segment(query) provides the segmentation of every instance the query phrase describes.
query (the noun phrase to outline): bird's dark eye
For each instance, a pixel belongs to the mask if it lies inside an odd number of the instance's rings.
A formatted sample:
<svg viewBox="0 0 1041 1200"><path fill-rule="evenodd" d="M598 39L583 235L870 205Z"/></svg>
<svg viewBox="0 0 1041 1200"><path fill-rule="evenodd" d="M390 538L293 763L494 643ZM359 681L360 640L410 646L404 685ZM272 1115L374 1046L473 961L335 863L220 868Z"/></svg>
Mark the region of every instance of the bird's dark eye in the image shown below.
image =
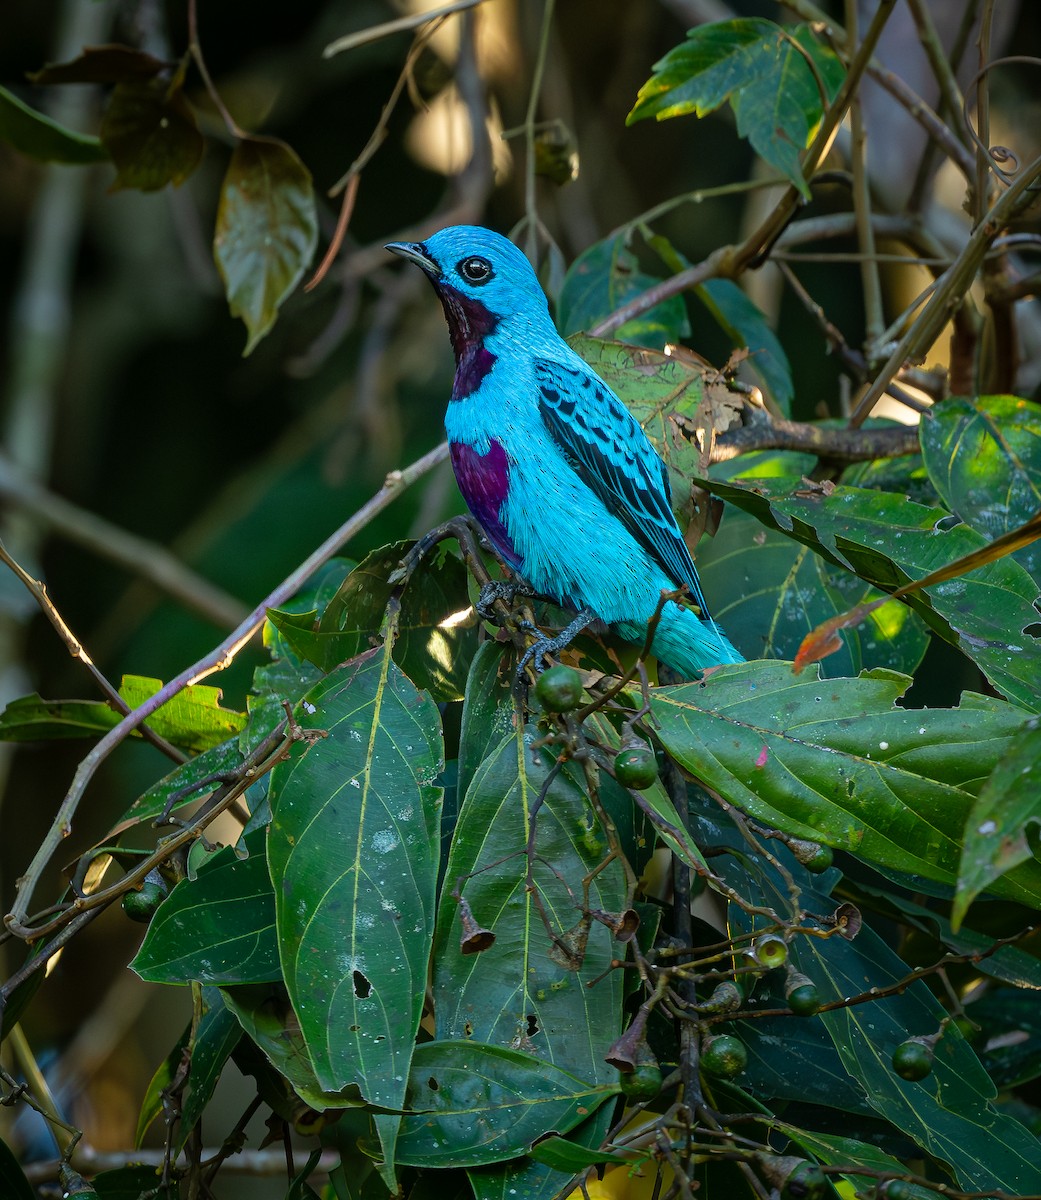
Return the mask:
<svg viewBox="0 0 1041 1200"><path fill-rule="evenodd" d="M487 259L479 256L472 256L460 261L457 267L457 271L466 282L479 286L491 281L494 274L491 264Z"/></svg>

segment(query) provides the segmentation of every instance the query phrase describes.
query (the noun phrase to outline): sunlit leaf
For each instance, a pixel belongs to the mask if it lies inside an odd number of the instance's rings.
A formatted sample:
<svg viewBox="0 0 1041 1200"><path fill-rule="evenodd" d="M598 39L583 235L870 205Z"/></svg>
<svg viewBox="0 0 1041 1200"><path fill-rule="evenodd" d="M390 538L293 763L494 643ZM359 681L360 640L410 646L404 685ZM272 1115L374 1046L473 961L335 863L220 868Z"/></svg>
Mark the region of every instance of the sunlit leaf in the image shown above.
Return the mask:
<svg viewBox="0 0 1041 1200"><path fill-rule="evenodd" d="M242 318L249 334L244 354L248 355L273 326L280 306L295 288L311 261L317 241L317 220L311 174L288 145L275 139L252 137L238 141L221 187L214 241L214 256L224 284L231 314Z"/></svg>
<svg viewBox="0 0 1041 1200"><path fill-rule="evenodd" d="M202 752L215 746L242 730L246 723L246 714L220 706L222 693L220 688L197 684L181 690L147 718L149 727L174 744L194 752ZM138 707L161 689L163 681L142 676L124 675L118 692L131 709Z"/></svg>
<svg viewBox="0 0 1041 1200"><path fill-rule="evenodd" d="M817 42L806 25L789 31L765 19L739 19L704 23L689 31L686 41L673 49L654 66L654 74L643 86L626 123L653 116L659 120L690 113L705 116L729 100L736 118L738 131L767 162L779 170L809 198L810 193L800 166L799 153L810 143L823 114L823 105L835 96L843 78L842 64L834 53Z"/></svg>

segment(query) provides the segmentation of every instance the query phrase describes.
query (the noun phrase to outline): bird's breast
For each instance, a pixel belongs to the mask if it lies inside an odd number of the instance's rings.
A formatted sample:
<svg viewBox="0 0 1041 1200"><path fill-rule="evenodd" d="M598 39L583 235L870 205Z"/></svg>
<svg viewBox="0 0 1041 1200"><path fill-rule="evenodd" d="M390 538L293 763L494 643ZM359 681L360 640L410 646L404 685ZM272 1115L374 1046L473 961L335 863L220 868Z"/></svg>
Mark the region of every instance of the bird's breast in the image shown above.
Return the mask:
<svg viewBox="0 0 1041 1200"><path fill-rule="evenodd" d="M490 437L487 452L481 455L471 444L453 440L450 445L450 457L459 488L470 511L480 524L506 562L516 570L520 564L520 558L502 519L502 511L510 489L510 464L502 442Z"/></svg>

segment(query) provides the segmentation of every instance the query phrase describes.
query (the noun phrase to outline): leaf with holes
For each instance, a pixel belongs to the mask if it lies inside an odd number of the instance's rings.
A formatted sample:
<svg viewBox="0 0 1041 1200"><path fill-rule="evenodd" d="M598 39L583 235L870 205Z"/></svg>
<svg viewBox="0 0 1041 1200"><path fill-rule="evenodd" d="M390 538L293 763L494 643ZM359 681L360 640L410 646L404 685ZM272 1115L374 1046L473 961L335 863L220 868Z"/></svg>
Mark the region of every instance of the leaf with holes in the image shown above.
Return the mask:
<svg viewBox="0 0 1041 1200"><path fill-rule="evenodd" d="M268 860L275 891L277 932L284 977L320 1087L333 1093L355 1084L368 1102L395 1111L401 1107L425 993L434 915L441 791L434 783L443 766L439 712L429 696L417 690L392 661L390 639L383 645L335 669L306 695L294 713L303 730L322 731L310 744L297 744L289 760L275 767L269 788L273 817L268 836ZM388 1172L392 1171L395 1117L378 1118Z"/></svg>
<svg viewBox="0 0 1041 1200"><path fill-rule="evenodd" d="M279 307L295 288L311 260L317 241L317 220L311 174L289 146L276 139L254 137L241 139L234 150L221 190L214 240L214 256L224 284L231 314L242 318L248 330L247 356L274 325Z"/></svg>
<svg viewBox="0 0 1041 1200"><path fill-rule="evenodd" d="M720 668L701 683L657 689L650 699L660 741L682 766L744 813L793 835L853 851L869 862L950 884L956 880L964 822L977 789L1007 749L1025 714L1004 702L966 694L959 709L904 710L895 705L912 680L886 671L866 673L857 678L822 680L793 675L789 663L754 662ZM1000 882L1001 893L1035 905L1041 898L1041 864L1022 864Z"/></svg>
<svg viewBox="0 0 1041 1200"><path fill-rule="evenodd" d="M534 1141L551 1133L566 1133L586 1119L594 1110L618 1092L617 1084L591 1085L558 1065L518 1051L474 1041L438 1041L417 1046L398 1148L398 1160L405 1165L432 1167L474 1167L513 1159L524 1153Z"/></svg>
<svg viewBox="0 0 1041 1200"><path fill-rule="evenodd" d="M923 457L929 476L947 507L983 536L991 540L1020 526L1041 510L1041 410L1036 404L1015 396L985 396L972 399L952 397L934 406L921 422L920 435ZM1041 539L1012 555L1041 586Z"/></svg>
<svg viewBox="0 0 1041 1200"><path fill-rule="evenodd" d="M800 479L782 477L739 484L702 480L703 487L753 514L763 524L801 542L884 591L891 591L988 544L981 535L961 524L943 510L913 503L902 495L841 486L809 484ZM905 600L938 635L958 646L981 669L996 688L1021 707L1034 711L1041 707L1037 681L1041 674L1041 640L1033 634L1041 621L1037 607L1038 585L1019 564L1006 557L989 563L961 577L910 593Z"/></svg>

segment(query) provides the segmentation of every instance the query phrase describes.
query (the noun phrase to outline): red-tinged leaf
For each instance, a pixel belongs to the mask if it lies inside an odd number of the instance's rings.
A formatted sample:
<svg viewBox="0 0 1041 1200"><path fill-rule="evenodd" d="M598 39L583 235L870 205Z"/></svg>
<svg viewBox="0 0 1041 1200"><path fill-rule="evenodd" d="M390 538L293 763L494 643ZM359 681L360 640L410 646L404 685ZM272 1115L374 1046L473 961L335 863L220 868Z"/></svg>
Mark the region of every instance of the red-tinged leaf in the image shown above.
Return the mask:
<svg viewBox="0 0 1041 1200"><path fill-rule="evenodd" d="M28 73L29 80L36 84L93 83L118 83L152 78L173 65L134 48L118 44L107 44L102 46L86 47L78 57L66 63L46 64L40 71Z"/></svg>
<svg viewBox="0 0 1041 1200"><path fill-rule="evenodd" d="M832 617L818 626L805 636L800 645L793 664L793 673L798 674L807 666L842 650L845 644L839 634L839 630L852 627L860 623L874 608L890 599L886 597L882 601L872 604L860 605L848 612Z"/></svg>
<svg viewBox="0 0 1041 1200"><path fill-rule="evenodd" d="M101 140L117 168L117 176L111 190L134 188L144 191L157 191L170 183L177 187L198 167L204 148L204 140L196 124L194 113L181 92L180 77L170 83L157 76L150 79L136 79L116 84L101 124Z"/></svg>
<svg viewBox="0 0 1041 1200"><path fill-rule="evenodd" d="M233 154L222 188L214 242L214 255L223 280L232 316L241 316L249 334L245 354L249 354L273 326L279 307L299 282L311 259L317 242L317 223L311 175L292 149L276 139L254 137L240 141Z"/></svg>

